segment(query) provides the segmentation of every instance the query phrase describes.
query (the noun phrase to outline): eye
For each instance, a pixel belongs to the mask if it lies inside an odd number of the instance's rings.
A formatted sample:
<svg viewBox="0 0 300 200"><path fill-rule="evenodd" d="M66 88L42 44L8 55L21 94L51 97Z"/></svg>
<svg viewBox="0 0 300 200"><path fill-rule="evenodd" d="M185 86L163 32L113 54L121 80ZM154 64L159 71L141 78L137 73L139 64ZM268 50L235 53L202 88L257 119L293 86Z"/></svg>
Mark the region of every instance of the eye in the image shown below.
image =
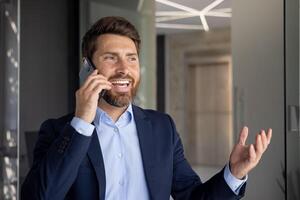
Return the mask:
<svg viewBox="0 0 300 200"><path fill-rule="evenodd" d="M108 55L106 56L104 56L104 60L114 60L116 58L114 56Z"/></svg>
<svg viewBox="0 0 300 200"><path fill-rule="evenodd" d="M117 61L117 56L108 54L103 56L103 61L105 62L112 63L116 63Z"/></svg>
<svg viewBox="0 0 300 200"><path fill-rule="evenodd" d="M132 62L133 62L137 61L137 57L133 56L131 57L129 57L129 61Z"/></svg>

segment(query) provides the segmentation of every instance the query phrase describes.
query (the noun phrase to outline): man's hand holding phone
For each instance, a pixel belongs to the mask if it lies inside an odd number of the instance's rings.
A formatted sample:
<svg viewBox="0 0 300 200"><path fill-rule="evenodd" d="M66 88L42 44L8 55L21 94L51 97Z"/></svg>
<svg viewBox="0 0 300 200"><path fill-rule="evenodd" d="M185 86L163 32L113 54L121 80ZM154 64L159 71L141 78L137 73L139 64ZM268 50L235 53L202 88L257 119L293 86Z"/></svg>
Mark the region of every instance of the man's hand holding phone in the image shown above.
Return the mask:
<svg viewBox="0 0 300 200"><path fill-rule="evenodd" d="M98 70L96 68L87 78L80 88L76 91L76 107L75 116L89 123L93 121L96 114L96 110L98 105L99 95L103 90L109 90L112 88L112 84L107 80L107 78L100 74L98 74Z"/></svg>

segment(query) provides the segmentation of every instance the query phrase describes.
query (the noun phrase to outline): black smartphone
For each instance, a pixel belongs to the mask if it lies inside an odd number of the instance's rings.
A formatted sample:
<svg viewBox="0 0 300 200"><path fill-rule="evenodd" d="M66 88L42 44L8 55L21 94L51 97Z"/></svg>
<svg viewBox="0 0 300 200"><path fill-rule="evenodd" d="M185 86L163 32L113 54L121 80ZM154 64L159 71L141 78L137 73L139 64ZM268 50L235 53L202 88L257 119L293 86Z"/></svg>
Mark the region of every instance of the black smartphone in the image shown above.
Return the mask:
<svg viewBox="0 0 300 200"><path fill-rule="evenodd" d="M87 58L83 58L83 65L80 71L79 76L80 82L80 86L83 85L83 84L87 78L95 69L95 68L91 61Z"/></svg>
<svg viewBox="0 0 300 200"><path fill-rule="evenodd" d="M88 76L96 69L95 67L89 58L84 57L83 60L83 65L80 71L79 76L80 82L80 86L84 83ZM99 96L102 97L103 97L106 91L107 90L102 90Z"/></svg>

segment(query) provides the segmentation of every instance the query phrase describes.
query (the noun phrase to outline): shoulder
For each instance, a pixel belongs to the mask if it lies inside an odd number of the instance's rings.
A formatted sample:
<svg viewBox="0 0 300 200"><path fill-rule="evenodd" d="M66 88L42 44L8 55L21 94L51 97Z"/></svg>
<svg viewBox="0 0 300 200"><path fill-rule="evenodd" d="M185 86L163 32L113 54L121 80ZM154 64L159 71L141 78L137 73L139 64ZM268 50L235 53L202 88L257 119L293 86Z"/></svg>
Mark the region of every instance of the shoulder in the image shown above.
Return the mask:
<svg viewBox="0 0 300 200"><path fill-rule="evenodd" d="M58 131L62 129L63 129L63 126L64 128L66 124L70 123L72 119L74 116L74 114L72 113L70 114L69 114L62 116L58 118L51 118L46 120L42 123L41 127L42 131L44 129L50 129L54 130L53 129Z"/></svg>
<svg viewBox="0 0 300 200"><path fill-rule="evenodd" d="M132 105L134 114L142 117L153 118L158 118L156 117L161 118L170 118L170 116L168 114L158 111L151 109L145 109L135 105Z"/></svg>
<svg viewBox="0 0 300 200"><path fill-rule="evenodd" d="M150 109L144 109L140 107L136 106L133 106L133 110L135 117L147 118L148 119L153 123L165 123L165 125L170 125L174 126L174 124L173 120L170 115L167 114L162 112Z"/></svg>

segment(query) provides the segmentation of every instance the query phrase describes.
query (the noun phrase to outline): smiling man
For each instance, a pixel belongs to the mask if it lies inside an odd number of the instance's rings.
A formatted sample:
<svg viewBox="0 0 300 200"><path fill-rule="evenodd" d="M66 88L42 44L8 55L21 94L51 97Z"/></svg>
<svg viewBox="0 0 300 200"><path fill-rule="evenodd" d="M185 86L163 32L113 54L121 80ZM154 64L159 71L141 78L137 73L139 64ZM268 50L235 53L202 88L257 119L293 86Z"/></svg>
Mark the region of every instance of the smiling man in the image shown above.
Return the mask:
<svg viewBox="0 0 300 200"><path fill-rule="evenodd" d="M39 134L39 138L34 151L34 163L22 187L21 196L24 200L45 199L53 200L66 199L83 200L87 199L130 200L168 200L170 195L177 200L215 199L234 200L243 197L248 173L256 166L271 140L272 131L270 128L267 134L262 130L257 136L254 144L246 145L248 130L245 126L240 134L239 142L233 148L229 161L222 170L206 182L202 183L185 158L181 141L171 117L165 114L150 110L143 109L132 104L135 95L140 81L139 53L140 43L139 35L134 26L125 19L120 17L105 17L96 22L84 36L82 44L83 57L90 59L96 69L88 77L76 93L76 112L58 119L51 119L44 122L41 127ZM103 97L99 95L105 90Z"/></svg>

